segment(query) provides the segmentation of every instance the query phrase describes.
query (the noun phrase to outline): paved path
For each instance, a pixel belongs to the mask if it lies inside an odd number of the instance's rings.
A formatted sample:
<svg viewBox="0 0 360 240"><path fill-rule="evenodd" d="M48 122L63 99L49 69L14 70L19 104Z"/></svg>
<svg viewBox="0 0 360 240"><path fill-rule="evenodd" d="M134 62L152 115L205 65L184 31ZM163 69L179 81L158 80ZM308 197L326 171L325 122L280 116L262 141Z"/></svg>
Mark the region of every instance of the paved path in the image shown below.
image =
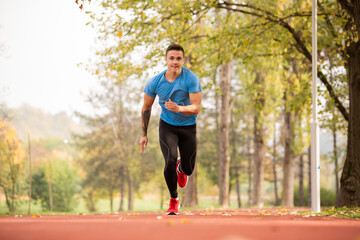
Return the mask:
<svg viewBox="0 0 360 240"><path fill-rule="evenodd" d="M323 239L360 240L360 220L328 217L294 215L296 210L264 209L242 209L225 211L215 210L181 211L179 216L167 216L162 212L141 212L93 215L55 215L33 216L0 216L0 240L27 239L65 240L70 239L84 240L99 239L107 240L118 239L130 240L134 239L179 240L190 240L194 239L217 240L284 239Z"/></svg>

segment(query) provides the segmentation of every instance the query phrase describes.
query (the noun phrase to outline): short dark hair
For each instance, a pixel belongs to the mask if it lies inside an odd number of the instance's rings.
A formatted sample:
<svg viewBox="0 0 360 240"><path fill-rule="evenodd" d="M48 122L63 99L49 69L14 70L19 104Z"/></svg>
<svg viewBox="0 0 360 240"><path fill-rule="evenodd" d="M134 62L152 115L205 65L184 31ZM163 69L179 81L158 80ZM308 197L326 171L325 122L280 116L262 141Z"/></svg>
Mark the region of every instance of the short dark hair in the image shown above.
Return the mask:
<svg viewBox="0 0 360 240"><path fill-rule="evenodd" d="M167 57L167 53L172 50L181 51L183 52L183 56L185 56L184 50L182 46L178 44L173 43L171 44L170 44L166 50L166 55Z"/></svg>

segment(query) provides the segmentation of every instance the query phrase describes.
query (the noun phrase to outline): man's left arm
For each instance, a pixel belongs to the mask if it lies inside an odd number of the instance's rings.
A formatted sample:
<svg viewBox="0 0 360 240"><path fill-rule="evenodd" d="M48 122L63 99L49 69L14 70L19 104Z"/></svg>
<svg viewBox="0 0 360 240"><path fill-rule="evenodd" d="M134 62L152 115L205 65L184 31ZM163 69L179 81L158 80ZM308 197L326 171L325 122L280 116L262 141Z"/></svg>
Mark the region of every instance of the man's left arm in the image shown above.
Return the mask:
<svg viewBox="0 0 360 240"><path fill-rule="evenodd" d="M196 115L200 112L201 108L202 92L200 91L201 92L189 93L189 97L191 104L191 105L184 106L180 106L173 102L169 99L169 101L165 102L165 107L170 111L172 111L176 113L181 113L185 115Z"/></svg>

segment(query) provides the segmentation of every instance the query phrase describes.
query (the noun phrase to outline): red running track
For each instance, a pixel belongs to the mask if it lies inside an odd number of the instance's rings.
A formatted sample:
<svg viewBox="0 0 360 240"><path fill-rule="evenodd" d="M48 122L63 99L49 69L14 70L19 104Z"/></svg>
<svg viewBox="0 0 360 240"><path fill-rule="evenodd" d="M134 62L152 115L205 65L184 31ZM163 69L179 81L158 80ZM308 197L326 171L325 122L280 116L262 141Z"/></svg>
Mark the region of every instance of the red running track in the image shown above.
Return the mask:
<svg viewBox="0 0 360 240"><path fill-rule="evenodd" d="M38 240L42 239L51 240L64 240L68 239L85 240L97 239L108 240L119 239L130 240L134 239L181 240L203 239L208 240L241 240L264 239L323 239L360 240L360 220L329 217L296 215L295 210L277 209L238 209L240 210L210 211L201 210L193 211L180 211L179 216L166 216L164 212L139 212L112 214L90 215L58 215L30 216L0 216L0 240L11 240L15 239Z"/></svg>

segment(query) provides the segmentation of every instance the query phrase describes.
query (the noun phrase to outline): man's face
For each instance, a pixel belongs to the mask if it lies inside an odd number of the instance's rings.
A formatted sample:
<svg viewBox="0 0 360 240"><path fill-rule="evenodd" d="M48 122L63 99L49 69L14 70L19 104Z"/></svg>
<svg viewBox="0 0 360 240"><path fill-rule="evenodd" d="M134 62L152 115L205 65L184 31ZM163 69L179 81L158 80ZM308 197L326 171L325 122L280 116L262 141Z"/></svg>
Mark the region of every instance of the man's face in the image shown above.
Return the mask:
<svg viewBox="0 0 360 240"><path fill-rule="evenodd" d="M174 50L170 50L167 54L165 60L167 64L168 67L168 71L175 72L179 72L184 63L185 60L182 51Z"/></svg>

